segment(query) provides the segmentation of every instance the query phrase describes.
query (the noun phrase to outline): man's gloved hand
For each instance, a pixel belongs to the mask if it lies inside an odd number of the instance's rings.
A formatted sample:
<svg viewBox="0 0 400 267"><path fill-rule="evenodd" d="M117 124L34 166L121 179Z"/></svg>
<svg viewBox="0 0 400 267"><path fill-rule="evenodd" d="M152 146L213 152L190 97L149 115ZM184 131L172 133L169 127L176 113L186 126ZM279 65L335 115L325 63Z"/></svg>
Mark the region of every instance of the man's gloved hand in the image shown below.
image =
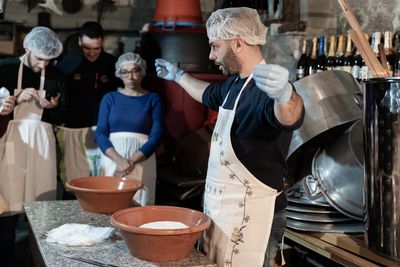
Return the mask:
<svg viewBox="0 0 400 267"><path fill-rule="evenodd" d="M288 81L289 73L287 69L278 65L274 64L257 64L253 71L253 78L258 88L265 92L269 97L273 99L279 103L284 103L288 102L291 96L292 92L292 85Z"/></svg>
<svg viewBox="0 0 400 267"><path fill-rule="evenodd" d="M158 76L164 79L168 80L172 80L178 83L181 77L185 72L184 70L179 68L175 65L163 59L159 58L155 60L156 71Z"/></svg>

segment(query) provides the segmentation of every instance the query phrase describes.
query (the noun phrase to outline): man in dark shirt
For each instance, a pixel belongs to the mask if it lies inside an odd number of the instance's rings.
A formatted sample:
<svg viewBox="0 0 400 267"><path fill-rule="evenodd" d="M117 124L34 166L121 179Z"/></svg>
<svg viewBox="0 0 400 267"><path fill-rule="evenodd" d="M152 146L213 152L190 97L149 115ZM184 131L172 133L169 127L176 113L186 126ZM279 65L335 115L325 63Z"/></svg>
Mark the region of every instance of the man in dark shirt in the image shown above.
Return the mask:
<svg viewBox="0 0 400 267"><path fill-rule="evenodd" d="M59 127L57 134L61 157L60 164L60 178L64 183L78 177L93 175L98 175L98 166L101 153L94 140L94 132L97 122L100 102L102 98L106 93L117 89L119 82L115 76L115 67L116 57L108 53L103 50L104 33L102 27L98 22L90 21L83 24L80 31L79 42L82 51L68 53L62 56L57 63L57 67L67 75L66 88L68 95L66 106L66 118L65 127ZM65 194L63 187L59 187L61 198L70 198L69 194Z"/></svg>
<svg viewBox="0 0 400 267"><path fill-rule="evenodd" d="M56 196L56 178L57 174L56 159L56 143L52 126L63 123L64 113L64 74L49 63L50 61L60 55L63 47L56 33L45 27L34 27L26 36L23 43L25 53L20 57L10 58L0 61L0 87L6 87L15 100L12 116L4 135L0 140L0 195L4 198L7 208L0 216L0 254L1 266L15 266L15 230L18 218L18 214L23 213L23 203L38 200L54 200Z"/></svg>
<svg viewBox="0 0 400 267"><path fill-rule="evenodd" d="M80 128L89 127L97 125L97 119L99 106L101 99L107 92L116 90L118 86L118 82L115 76L115 67L116 57L104 51L103 48L104 34L101 25L96 22L89 21L83 24L80 31L79 44L82 51L66 54L59 59L56 66L63 71L67 76L66 88L68 92L67 107L67 114L65 126L71 128Z"/></svg>
<svg viewBox="0 0 400 267"><path fill-rule="evenodd" d="M156 70L159 77L176 82L196 100L219 112L217 122L212 136L204 199L204 212L212 218L213 224L206 232L203 239L203 247L209 258L217 262L218 266L276 266L275 258L278 246L283 237L286 223L285 211L286 199L283 190L283 179L287 173L286 159L292 135L292 131L300 127L304 116L304 109L302 100L288 81L289 71L278 65L265 63L260 46L266 43L267 28L261 23L257 10L242 7L221 9L213 12L207 21L207 32L211 49L209 56L228 78L222 82L211 84L195 78L173 64L161 59L156 59Z"/></svg>

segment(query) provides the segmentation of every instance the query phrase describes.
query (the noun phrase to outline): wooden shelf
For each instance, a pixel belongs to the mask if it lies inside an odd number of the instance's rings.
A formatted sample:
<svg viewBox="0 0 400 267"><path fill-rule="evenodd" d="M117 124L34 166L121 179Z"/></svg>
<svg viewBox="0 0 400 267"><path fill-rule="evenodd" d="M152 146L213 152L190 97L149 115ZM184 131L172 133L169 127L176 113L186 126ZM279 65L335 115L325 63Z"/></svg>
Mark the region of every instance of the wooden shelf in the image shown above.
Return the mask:
<svg viewBox="0 0 400 267"><path fill-rule="evenodd" d="M363 236L353 236L344 234L324 233L315 233L294 231L287 229L284 237L290 240L319 254L336 262L345 266L361 266L365 267L382 266L400 266L400 263L380 256L370 250L364 245Z"/></svg>

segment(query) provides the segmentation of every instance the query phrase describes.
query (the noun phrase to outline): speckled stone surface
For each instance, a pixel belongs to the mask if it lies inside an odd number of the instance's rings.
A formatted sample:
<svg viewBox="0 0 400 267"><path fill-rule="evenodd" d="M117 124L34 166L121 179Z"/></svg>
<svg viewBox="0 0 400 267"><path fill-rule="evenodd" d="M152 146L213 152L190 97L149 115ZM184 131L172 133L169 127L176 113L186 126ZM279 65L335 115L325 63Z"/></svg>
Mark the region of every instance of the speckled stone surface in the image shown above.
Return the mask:
<svg viewBox="0 0 400 267"><path fill-rule="evenodd" d="M92 265L67 258L61 255L74 256L98 261L115 265L121 267L126 266L145 267L149 266L176 267L190 266L197 267L214 267L216 265L210 261L201 253L195 250L192 253L189 257L177 262L168 262L160 263L144 261L132 256L116 228L110 237L102 243L90 246L76 246L69 247L52 243L45 242L47 232L64 224L69 223L77 223L88 224L94 226L109 227L113 227L110 221L110 216L101 214L83 211L80 207L78 200L71 200L69 201L41 201L28 203L24 205L26 214L45 265L49 267L59 267L63 266L74 267L83 267Z"/></svg>

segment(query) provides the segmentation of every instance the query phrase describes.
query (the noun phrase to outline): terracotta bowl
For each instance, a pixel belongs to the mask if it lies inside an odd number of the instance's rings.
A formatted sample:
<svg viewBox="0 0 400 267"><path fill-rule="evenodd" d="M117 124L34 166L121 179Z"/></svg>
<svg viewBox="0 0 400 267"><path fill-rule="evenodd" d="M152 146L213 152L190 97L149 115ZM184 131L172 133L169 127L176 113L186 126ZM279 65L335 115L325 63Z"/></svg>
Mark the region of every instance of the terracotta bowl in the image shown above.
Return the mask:
<svg viewBox="0 0 400 267"><path fill-rule="evenodd" d="M66 183L67 187L72 190L79 201L81 208L87 211L99 213L111 214L116 211L130 207L133 205L133 197L137 191L143 187L142 183L133 179L117 177L97 176L87 177L78 178Z"/></svg>
<svg viewBox="0 0 400 267"><path fill-rule="evenodd" d="M189 256L196 242L204 230L210 226L211 222L210 218L206 215L198 211L185 208L169 206L146 206L144 207L134 207L118 211L112 215L111 222L120 232L132 255L143 260L160 262L171 261L177 261ZM140 228L141 225L156 221L171 221L185 223L190 228L180 229L158 229Z"/></svg>

